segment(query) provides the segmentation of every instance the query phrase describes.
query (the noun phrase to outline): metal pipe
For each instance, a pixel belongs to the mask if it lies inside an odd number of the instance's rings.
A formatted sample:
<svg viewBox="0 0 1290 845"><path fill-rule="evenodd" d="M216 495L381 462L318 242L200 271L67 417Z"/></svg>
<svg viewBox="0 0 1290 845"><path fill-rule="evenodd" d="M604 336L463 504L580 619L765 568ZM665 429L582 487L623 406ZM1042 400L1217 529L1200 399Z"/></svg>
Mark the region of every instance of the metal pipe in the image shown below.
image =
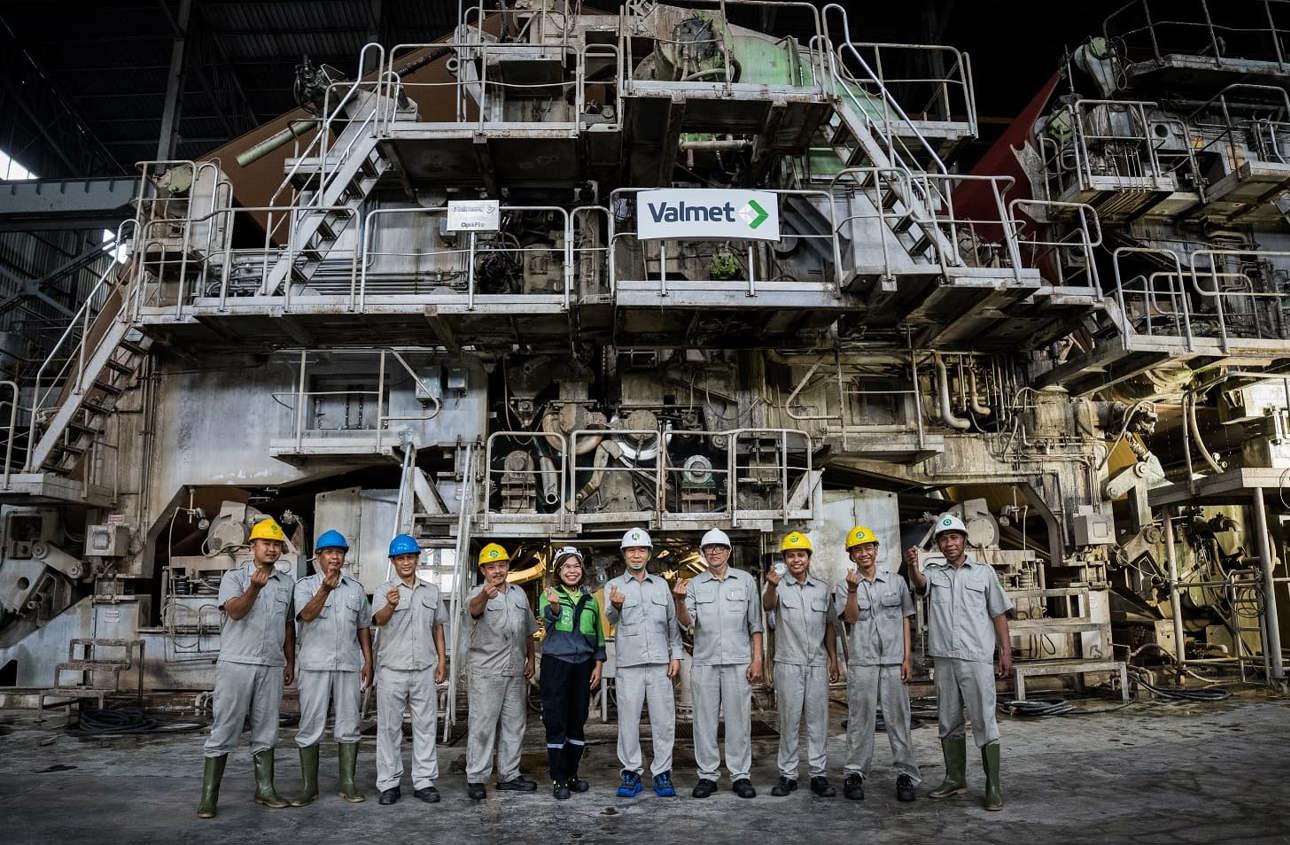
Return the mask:
<svg viewBox="0 0 1290 845"><path fill-rule="evenodd" d="M1164 540L1169 579L1169 593L1175 640L1175 655L1178 679L1181 679L1184 673L1185 653L1184 631L1181 606L1181 592L1179 588L1177 557L1174 542L1173 524L1170 509L1166 508L1164 512Z"/></svg>
<svg viewBox="0 0 1290 845"><path fill-rule="evenodd" d="M969 421L958 417L954 414L951 404L948 372L943 360L939 353L934 356L938 375L939 403L941 420L947 425L958 430L968 430L971 425Z"/></svg>
<svg viewBox="0 0 1290 845"><path fill-rule="evenodd" d="M1278 610L1276 600L1273 555L1268 530L1266 506L1261 489L1256 489L1253 494L1253 506L1261 567L1265 590L1264 613L1264 625L1267 637L1264 650L1270 657L1270 680L1275 686L1285 681L1285 674L1281 647Z"/></svg>
<svg viewBox="0 0 1290 845"><path fill-rule="evenodd" d="M235 160L239 166L246 167L318 126L318 119L306 119L291 122L287 127L244 151L236 156Z"/></svg>
<svg viewBox="0 0 1290 845"><path fill-rule="evenodd" d="M729 140L684 140L678 145L680 150L711 150L715 151L728 150L738 150L752 147L752 141L744 139L731 139Z"/></svg>
<svg viewBox="0 0 1290 845"><path fill-rule="evenodd" d="M984 417L988 417L992 412L990 408L981 402L977 387L975 370L969 367L967 370L969 390L969 404L971 409L977 416Z"/></svg>
<svg viewBox="0 0 1290 845"><path fill-rule="evenodd" d="M551 505L559 502L558 482L559 478L554 462L548 455L541 455L538 460L540 479L543 490L543 497L546 504Z"/></svg>

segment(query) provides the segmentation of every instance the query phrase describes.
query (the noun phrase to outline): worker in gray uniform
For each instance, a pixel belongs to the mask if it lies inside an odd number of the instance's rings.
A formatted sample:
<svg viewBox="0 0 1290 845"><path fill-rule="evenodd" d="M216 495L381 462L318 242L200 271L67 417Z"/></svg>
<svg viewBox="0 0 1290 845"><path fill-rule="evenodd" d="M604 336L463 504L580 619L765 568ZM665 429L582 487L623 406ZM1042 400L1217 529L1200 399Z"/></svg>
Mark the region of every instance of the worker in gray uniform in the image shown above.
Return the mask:
<svg viewBox="0 0 1290 845"><path fill-rule="evenodd" d="M716 789L721 759L717 738L719 718L724 710L726 763L733 790L740 798L753 798L757 793L750 780L752 684L760 681L762 670L762 622L756 581L752 574L730 567L732 548L727 534L714 528L703 536L699 549L708 569L687 582L679 577L673 589L677 601L676 612L679 624L693 629L694 650L690 674L694 708L693 723L695 754L699 778L691 794L696 798L709 797Z"/></svg>
<svg viewBox="0 0 1290 845"><path fill-rule="evenodd" d="M897 773L896 794L898 801L915 801L915 785L922 780L912 748L910 699L906 685L912 674L910 619L915 613L912 597L904 579L877 563L880 542L872 530L864 526L854 526L844 542L851 564L844 580L835 590L835 606L847 632L848 754L844 769L843 795L849 800L862 800L874 750L877 711L880 706Z"/></svg>
<svg viewBox="0 0 1290 845"><path fill-rule="evenodd" d="M444 627L448 615L439 587L417 577L421 549L415 538L402 533L393 538L388 550L395 577L382 584L374 593L372 623L379 629L377 655L377 785L380 805L391 805L401 799L403 724L405 711L412 711L412 778L415 798L427 803L437 803L441 798L434 784L439 774L436 744L438 685L448 679Z"/></svg>
<svg viewBox="0 0 1290 845"><path fill-rule="evenodd" d="M631 798L642 793L643 758L640 743L641 707L648 706L653 748L652 770L654 794L663 798L677 795L671 776L673 746L675 734L675 712L672 680L679 672L682 647L676 609L667 584L661 576L648 574L647 565L652 553L652 540L645 530L635 527L625 533L620 546L628 570L605 585L608 599L607 619L615 625L616 661L615 685L619 726L617 748L623 776L617 796Z"/></svg>
<svg viewBox="0 0 1290 845"><path fill-rule="evenodd" d="M838 680L832 591L827 583L811 575L809 570L812 553L810 538L799 532L791 532L782 541L784 571L776 567L767 573L763 604L766 611L774 613L773 628L775 632L774 680L779 712L778 782L772 789L773 796L784 796L796 790L799 767L800 729L804 718L807 726L808 760L812 792L821 798L837 795L827 777L828 684Z"/></svg>
<svg viewBox="0 0 1290 845"><path fill-rule="evenodd" d="M249 542L252 560L225 573L221 578L218 602L226 617L221 633L220 652L216 665L212 728L204 747L205 761L201 798L197 815L201 818L215 817L220 784L229 753L233 750L249 713L251 723L251 745L256 783L255 802L274 809L291 806L275 792L274 781L274 747L278 733L282 689L294 678L295 628L291 611L295 579L274 567L285 550L285 535L276 521L266 518L253 526Z"/></svg>
<svg viewBox="0 0 1290 845"><path fill-rule="evenodd" d="M319 743L324 732L329 701L334 711L334 737L338 745L338 795L354 804L366 800L355 784L355 775L359 739L359 713L362 690L373 682L373 665L370 632L371 610L361 583L341 573L349 546L341 533L331 529L320 536L315 547L317 573L301 579L295 586L296 619L299 623L297 660L300 713L296 742L299 750L304 788L303 795L292 802L293 806L305 806L318 798Z"/></svg>
<svg viewBox="0 0 1290 845"><path fill-rule="evenodd" d="M491 542L481 550L478 561L484 580L469 596L468 700L469 714L466 771L468 797L478 800L486 796L485 782L491 773L496 750L497 790L535 792L537 783L522 776L520 769L521 747L527 719L528 682L535 670L535 652L533 636L539 626L523 588L507 582L511 558L502 546Z"/></svg>
<svg viewBox="0 0 1290 845"><path fill-rule="evenodd" d="M993 567L972 558L967 552L967 529L958 517L946 514L937 519L934 538L942 557L928 559L925 573L920 571L918 548L912 547L905 552L910 577L919 594L927 594L928 652L932 657L938 708L939 731L946 770L944 782L928 796L941 799L966 792L966 748L964 708L971 720L973 736L981 752L986 781L984 809L1002 810L999 734L995 712L996 705L995 676L1006 677L1012 669L1011 646L1007 615L1015 606L1003 591ZM997 671L992 672L996 649L999 656Z"/></svg>

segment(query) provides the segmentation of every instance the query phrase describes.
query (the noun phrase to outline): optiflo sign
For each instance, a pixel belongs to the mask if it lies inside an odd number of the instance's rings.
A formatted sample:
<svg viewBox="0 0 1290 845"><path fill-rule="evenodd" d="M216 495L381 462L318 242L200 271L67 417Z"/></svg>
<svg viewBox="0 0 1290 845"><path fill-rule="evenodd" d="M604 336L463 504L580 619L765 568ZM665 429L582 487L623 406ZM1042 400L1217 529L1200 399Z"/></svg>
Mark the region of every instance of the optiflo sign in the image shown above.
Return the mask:
<svg viewBox="0 0 1290 845"><path fill-rule="evenodd" d="M704 189L664 189L643 191L638 194L637 216L638 238L642 240L673 239L730 239L780 241L777 194L769 191Z"/></svg>

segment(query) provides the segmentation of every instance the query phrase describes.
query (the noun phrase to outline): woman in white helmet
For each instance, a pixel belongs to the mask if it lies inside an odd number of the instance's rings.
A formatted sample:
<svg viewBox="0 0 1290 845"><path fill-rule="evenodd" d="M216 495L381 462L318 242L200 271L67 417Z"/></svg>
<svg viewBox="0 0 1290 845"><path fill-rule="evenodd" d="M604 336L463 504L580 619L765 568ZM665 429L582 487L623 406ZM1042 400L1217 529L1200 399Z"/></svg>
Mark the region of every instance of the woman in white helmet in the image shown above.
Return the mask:
<svg viewBox="0 0 1290 845"><path fill-rule="evenodd" d="M582 554L576 547L566 546L557 550L554 557L555 582L547 587L539 601L539 611L546 629L540 675L548 755L555 799L568 799L572 792L586 792L589 784L577 776L585 745L584 727L587 718L591 691L599 685L605 654L600 604L584 584L585 568Z"/></svg>

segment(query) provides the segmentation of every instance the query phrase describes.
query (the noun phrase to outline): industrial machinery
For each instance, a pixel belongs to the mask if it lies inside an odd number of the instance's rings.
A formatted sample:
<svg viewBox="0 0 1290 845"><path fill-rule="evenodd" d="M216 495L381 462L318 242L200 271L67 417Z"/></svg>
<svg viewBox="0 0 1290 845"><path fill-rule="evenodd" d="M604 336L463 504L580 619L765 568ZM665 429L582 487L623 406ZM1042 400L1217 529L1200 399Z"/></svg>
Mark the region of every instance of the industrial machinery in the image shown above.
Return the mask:
<svg viewBox="0 0 1290 845"><path fill-rule="evenodd" d="M844 7L796 2L629 2L612 15L566 0L469 2L455 31L434 43L365 46L352 69L305 67L297 85L303 107L206 160L143 163L128 257L73 318L8 426L0 590L0 684L46 687L70 636L149 640L145 682L156 689L208 687L220 626L211 588L243 552L245 527L261 512L286 520L293 544L286 565L305 575L312 537L334 527L350 538L352 571L370 592L388 575L382 546L395 531L413 532L424 548L423 576L439 582L459 615L479 543L502 541L536 585L551 545L580 542L601 580L617 567L615 536L639 524L657 535L656 561L670 573L696 569L699 533L718 526L733 537L736 564L761 571L783 530L812 531L821 576L842 577L844 532L857 521L877 530L888 566L908 544L930 550L929 520L949 510L966 519L973 553L996 568L1019 608L1013 628L1019 673L1101 682L1131 662L1283 683L1278 602L1285 604L1285 482L1290 476L1290 335L1284 301L1290 264L1290 80L1277 21L1263 21L1248 42L1219 35L1227 8L1164 27L1132 3L1068 58L1045 106L1022 117L1025 141L1009 173L965 172L957 156L977 128L970 58L949 45L859 43ZM280 184L255 186L233 160L282 159ZM749 28L745 12L774 5L787 38Z"/></svg>

